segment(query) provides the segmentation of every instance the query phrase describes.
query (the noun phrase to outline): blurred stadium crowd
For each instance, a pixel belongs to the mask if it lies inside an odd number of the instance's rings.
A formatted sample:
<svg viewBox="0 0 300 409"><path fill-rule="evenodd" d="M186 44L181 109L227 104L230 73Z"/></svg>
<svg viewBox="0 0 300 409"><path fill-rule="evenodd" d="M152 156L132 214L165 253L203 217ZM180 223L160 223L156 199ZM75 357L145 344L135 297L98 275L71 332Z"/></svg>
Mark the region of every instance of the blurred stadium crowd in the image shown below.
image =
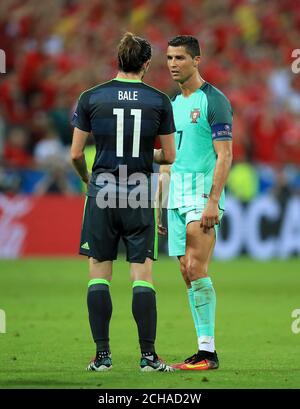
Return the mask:
<svg viewBox="0 0 300 409"><path fill-rule="evenodd" d="M0 3L0 48L6 52L6 74L0 74L0 191L42 194L46 192L59 192L65 194L81 194L82 186L71 168L68 156L72 135L70 120L79 95L84 90L114 77L116 73L116 46L122 34L128 30L148 39L153 47L152 65L145 81L173 96L178 91L167 71L165 55L168 40L178 34L192 34L200 40L203 57L200 69L202 76L225 93L232 103L234 112L234 165L227 185L231 192L245 202L262 192L269 191L286 194L300 192L300 75L292 72L292 50L300 48L300 1L290 0L130 0L55 0L47 3L37 0L5 0ZM87 158L92 161L93 149L88 147Z"/></svg>

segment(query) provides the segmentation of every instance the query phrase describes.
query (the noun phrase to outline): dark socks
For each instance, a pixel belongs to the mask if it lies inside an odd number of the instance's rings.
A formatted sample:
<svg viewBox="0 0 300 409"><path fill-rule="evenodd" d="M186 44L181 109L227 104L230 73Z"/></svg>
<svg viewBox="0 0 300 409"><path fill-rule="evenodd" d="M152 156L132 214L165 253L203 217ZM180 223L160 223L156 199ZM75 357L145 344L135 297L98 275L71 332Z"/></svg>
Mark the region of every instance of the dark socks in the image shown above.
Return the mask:
<svg viewBox="0 0 300 409"><path fill-rule="evenodd" d="M134 317L137 324L139 339L140 346L142 354L155 352L155 346L154 346L156 335L157 316L155 292L152 285L146 282L149 286L138 285L141 283L136 281L133 288L132 311Z"/></svg>
<svg viewBox="0 0 300 409"><path fill-rule="evenodd" d="M109 352L109 325L112 313L112 304L109 289L109 283L107 280L101 280L101 282L95 283L96 280L91 280L89 284L87 298L87 302L89 314L89 320L93 338L97 348L97 352Z"/></svg>

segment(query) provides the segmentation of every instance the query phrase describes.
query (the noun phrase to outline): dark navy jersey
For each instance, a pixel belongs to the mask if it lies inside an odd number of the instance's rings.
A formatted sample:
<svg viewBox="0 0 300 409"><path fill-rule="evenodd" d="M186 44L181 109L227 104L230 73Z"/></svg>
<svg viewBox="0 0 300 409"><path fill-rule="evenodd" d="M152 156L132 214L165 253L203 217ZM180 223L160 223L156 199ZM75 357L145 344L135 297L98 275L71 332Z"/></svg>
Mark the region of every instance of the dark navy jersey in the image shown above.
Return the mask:
<svg viewBox="0 0 300 409"><path fill-rule="evenodd" d="M92 182L101 173L111 173L117 177L120 165L127 165L127 175L138 172L148 175L152 172L153 152L156 135L172 134L175 130L171 103L168 96L158 90L147 85L141 81L131 80L114 79L106 83L101 84L82 93L72 120L72 125L84 131L91 132L94 136L96 147L96 154L93 169Z"/></svg>

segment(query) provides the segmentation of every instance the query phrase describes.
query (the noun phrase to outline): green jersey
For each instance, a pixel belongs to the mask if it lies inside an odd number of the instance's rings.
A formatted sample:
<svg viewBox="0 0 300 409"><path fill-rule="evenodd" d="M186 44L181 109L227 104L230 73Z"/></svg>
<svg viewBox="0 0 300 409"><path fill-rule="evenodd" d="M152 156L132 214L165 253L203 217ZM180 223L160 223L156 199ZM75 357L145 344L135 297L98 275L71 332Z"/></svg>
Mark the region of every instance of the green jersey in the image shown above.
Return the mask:
<svg viewBox="0 0 300 409"><path fill-rule="evenodd" d="M217 156L213 145L213 141L232 139L232 111L230 103L226 96L216 88L209 83L205 82L201 87L188 97L185 97L181 94L174 97L172 102L176 131L175 137L176 149L176 158L171 168L171 177L168 207L170 209L193 206L194 207L202 207L206 202L212 186L214 170L216 164ZM219 204L220 209L224 209L224 192L223 190Z"/></svg>

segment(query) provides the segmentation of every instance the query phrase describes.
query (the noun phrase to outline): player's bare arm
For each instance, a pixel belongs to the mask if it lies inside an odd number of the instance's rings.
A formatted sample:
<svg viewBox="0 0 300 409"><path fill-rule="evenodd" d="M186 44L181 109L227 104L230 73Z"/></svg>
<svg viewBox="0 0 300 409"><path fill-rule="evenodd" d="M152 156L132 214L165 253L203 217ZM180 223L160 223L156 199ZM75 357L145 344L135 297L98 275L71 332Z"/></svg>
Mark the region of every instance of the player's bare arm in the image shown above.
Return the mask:
<svg viewBox="0 0 300 409"><path fill-rule="evenodd" d="M83 131L76 127L74 129L71 150L71 155L72 163L75 169L81 178L85 183L89 183L89 175L85 159L84 150L89 133L90 132Z"/></svg>
<svg viewBox="0 0 300 409"><path fill-rule="evenodd" d="M227 140L225 141L213 141L215 151L217 155L217 159L214 174L212 187L209 196L208 202L203 212L202 217L200 222L200 226L206 228L204 229L210 228L219 223L219 210L218 205L222 191L225 185L228 176L232 161L232 141Z"/></svg>
<svg viewBox="0 0 300 409"><path fill-rule="evenodd" d="M162 148L160 149L154 149L154 155L153 159L155 163L159 164L164 165L172 164L174 162L175 158L175 149L174 138L174 134L172 133L173 134L163 135L159 135L160 140Z"/></svg>
<svg viewBox="0 0 300 409"><path fill-rule="evenodd" d="M163 190L168 188L165 186L167 185L166 180L167 177L169 180L170 174L170 166L168 165L160 165L158 185L156 193L156 221L158 228L158 233L162 235L166 235L167 231L167 228L163 226L162 215L163 201L164 197L163 196L167 194L167 193L168 192Z"/></svg>

